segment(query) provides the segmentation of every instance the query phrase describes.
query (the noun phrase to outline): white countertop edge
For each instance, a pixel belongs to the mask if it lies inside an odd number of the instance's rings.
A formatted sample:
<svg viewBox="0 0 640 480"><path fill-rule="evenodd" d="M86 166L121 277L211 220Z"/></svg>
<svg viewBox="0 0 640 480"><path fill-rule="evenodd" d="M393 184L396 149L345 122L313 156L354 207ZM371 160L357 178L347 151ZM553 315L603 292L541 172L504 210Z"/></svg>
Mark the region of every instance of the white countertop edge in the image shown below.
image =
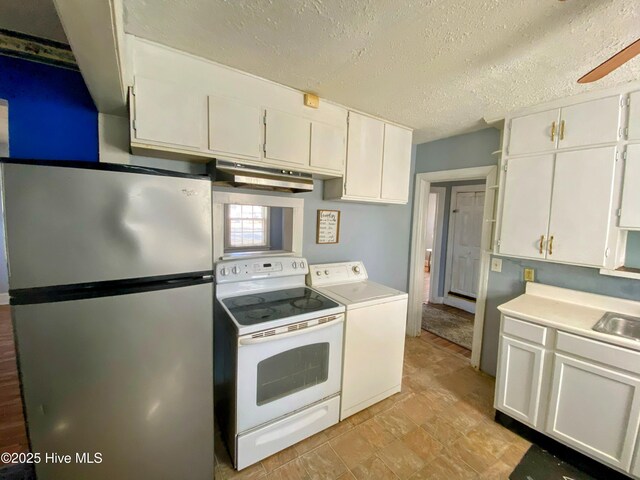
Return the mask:
<svg viewBox="0 0 640 480"><path fill-rule="evenodd" d="M592 330L593 325L608 311L640 316L640 302L577 291L535 283L527 283L526 293L515 298L499 306L498 309L502 314L574 334L598 340L610 344L640 351L640 341L599 332Z"/></svg>
<svg viewBox="0 0 640 480"><path fill-rule="evenodd" d="M566 303L576 304L584 307L588 307L600 310L617 312L635 316L640 316L640 301L636 301L579 291L532 282L527 282L525 291L527 295L532 295Z"/></svg>

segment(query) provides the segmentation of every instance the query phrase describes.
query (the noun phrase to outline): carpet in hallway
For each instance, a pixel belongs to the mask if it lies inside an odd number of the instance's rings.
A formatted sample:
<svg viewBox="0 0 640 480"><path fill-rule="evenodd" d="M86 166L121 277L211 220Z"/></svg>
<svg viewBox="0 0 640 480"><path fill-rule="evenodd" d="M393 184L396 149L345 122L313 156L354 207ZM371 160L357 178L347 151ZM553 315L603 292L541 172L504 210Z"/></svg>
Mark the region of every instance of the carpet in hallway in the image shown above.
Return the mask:
<svg viewBox="0 0 640 480"><path fill-rule="evenodd" d="M473 338L473 316L465 312L458 313L457 310L451 307L428 304L422 304L422 328L432 333L471 350Z"/></svg>

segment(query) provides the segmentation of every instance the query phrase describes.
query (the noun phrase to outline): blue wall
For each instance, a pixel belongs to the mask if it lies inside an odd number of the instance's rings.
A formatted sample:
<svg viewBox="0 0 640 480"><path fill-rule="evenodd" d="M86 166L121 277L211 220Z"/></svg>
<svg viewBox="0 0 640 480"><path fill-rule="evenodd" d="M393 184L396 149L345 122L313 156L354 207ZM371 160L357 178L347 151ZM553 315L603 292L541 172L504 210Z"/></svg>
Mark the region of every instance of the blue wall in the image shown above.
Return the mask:
<svg viewBox="0 0 640 480"><path fill-rule="evenodd" d="M534 268L537 282L561 287L624 298L640 300L640 280L625 279L600 275L598 269L557 264L546 262L512 259L500 256L503 260L502 273L491 272L489 277L481 362L481 369L486 372L495 375L497 359L499 327L500 318L497 306L524 293L523 270L526 267ZM492 165L498 164L498 156L490 154L500 146L500 134L498 130L491 128L484 130L418 145L415 166L416 172L425 172ZM627 266L634 266L635 261L640 265L640 234L634 233L629 236L627 247Z"/></svg>
<svg viewBox="0 0 640 480"><path fill-rule="evenodd" d="M98 161L98 134L97 111L83 80L79 72L6 56L0 56L0 97L9 101L9 139L10 157L29 159Z"/></svg>

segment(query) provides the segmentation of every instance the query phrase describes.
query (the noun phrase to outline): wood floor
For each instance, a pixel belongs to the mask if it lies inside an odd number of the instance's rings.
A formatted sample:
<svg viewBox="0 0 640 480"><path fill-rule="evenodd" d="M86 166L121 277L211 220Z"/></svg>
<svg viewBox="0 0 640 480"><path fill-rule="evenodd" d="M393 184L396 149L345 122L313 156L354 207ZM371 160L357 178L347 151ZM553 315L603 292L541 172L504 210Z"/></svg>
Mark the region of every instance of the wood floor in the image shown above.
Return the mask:
<svg viewBox="0 0 640 480"><path fill-rule="evenodd" d="M427 342L431 343L451 352L464 356L466 358L471 358L471 350L465 348L450 341L425 330L422 330L421 338Z"/></svg>
<svg viewBox="0 0 640 480"><path fill-rule="evenodd" d="M315 480L383 479L442 480L475 479L507 479L530 445L527 441L507 430L493 421L493 401L494 379L471 368L467 359L436 344L424 335L419 338L407 338L402 392L379 403L314 436L240 472L233 471L226 451L220 440L216 439L216 479Z"/></svg>
<svg viewBox="0 0 640 480"><path fill-rule="evenodd" d="M28 448L28 443L20 393L13 334L10 312L10 306L0 305L0 452L26 452Z"/></svg>

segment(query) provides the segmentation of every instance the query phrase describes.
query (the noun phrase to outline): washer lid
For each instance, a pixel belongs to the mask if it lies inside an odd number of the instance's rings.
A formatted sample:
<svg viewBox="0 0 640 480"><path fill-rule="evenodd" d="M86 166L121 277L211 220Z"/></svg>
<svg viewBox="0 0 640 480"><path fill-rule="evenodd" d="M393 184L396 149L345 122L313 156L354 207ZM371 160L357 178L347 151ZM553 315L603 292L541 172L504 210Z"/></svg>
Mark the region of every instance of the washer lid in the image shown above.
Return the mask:
<svg viewBox="0 0 640 480"><path fill-rule="evenodd" d="M392 296L402 295L404 293L383 285L368 281L349 283L323 287L322 291L339 296L352 303L357 303Z"/></svg>

